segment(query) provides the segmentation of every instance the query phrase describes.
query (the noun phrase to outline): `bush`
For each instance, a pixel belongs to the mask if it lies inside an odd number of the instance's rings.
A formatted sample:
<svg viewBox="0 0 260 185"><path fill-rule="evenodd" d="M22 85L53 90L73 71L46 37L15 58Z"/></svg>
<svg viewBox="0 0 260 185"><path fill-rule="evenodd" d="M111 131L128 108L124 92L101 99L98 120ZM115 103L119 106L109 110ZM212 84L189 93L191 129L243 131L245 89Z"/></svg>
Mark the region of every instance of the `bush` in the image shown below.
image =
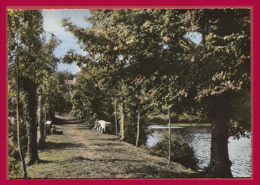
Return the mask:
<svg viewBox="0 0 260 185"><path fill-rule="evenodd" d="M21 178L21 165L19 152L17 149L17 136L16 121L13 122L15 123L10 123L9 121L9 125L8 140L9 138L8 146L8 150L9 158L8 162L9 168L9 178L12 179L17 178ZM21 120L20 124L20 137L23 154L25 156L27 149L27 144L28 140L27 135L27 131L25 123Z"/></svg>
<svg viewBox="0 0 260 185"><path fill-rule="evenodd" d="M198 161L195 156L194 153L193 149L186 143L183 140L179 135L172 135L171 138L171 161L177 162L183 165L188 168L195 170L197 169L197 165ZM169 153L168 151L169 149L169 142L168 135L164 134L161 142L157 143L157 145L151 148L151 152L154 154L164 157L168 157Z"/></svg>
<svg viewBox="0 0 260 185"><path fill-rule="evenodd" d="M10 138L9 141L9 162L8 160L9 168L9 178L12 179L17 178L21 178L21 165L19 159L19 153L16 149L15 145L12 141L12 138Z"/></svg>
<svg viewBox="0 0 260 185"><path fill-rule="evenodd" d="M136 144L137 132L137 118L134 118L134 114L132 117L125 117L125 141L134 145ZM145 123L144 119L143 117L140 121L140 125L139 142L138 146L144 145L147 139L148 131L146 128L147 127Z"/></svg>
<svg viewBox="0 0 260 185"><path fill-rule="evenodd" d="M125 137L124 141L125 141L134 145L136 144L137 132L137 119L138 112L137 114L138 105L132 102L135 102L130 100L132 99L129 98L127 104L125 104L125 123L124 127L125 131ZM140 122L140 127L139 140L138 144L139 146L144 145L147 139L148 131L146 123L146 117L144 111L141 106L140 113L141 117Z"/></svg>

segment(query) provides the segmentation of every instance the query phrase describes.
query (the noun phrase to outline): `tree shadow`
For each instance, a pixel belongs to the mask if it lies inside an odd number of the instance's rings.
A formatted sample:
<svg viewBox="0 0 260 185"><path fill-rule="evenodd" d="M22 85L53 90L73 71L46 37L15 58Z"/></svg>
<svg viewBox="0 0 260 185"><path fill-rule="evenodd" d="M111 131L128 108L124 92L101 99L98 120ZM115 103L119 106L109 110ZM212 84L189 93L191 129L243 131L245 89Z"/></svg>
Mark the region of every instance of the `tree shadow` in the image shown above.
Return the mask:
<svg viewBox="0 0 260 185"><path fill-rule="evenodd" d="M37 164L44 164L53 163L54 161L45 160L39 159L37 162Z"/></svg>
<svg viewBox="0 0 260 185"><path fill-rule="evenodd" d="M81 123L81 121L76 119L68 119L70 120L65 119L61 119L56 117L55 120L55 124L58 125L73 124L77 124Z"/></svg>
<svg viewBox="0 0 260 185"><path fill-rule="evenodd" d="M95 151L102 152L108 152L109 151L111 153L121 153L125 151L124 149L108 148L110 149L95 149Z"/></svg>
<svg viewBox="0 0 260 185"><path fill-rule="evenodd" d="M101 138L97 139L93 138L94 139L87 139L90 140L95 140L100 141L98 140L103 141L107 140L110 141L115 141L119 139L115 138Z"/></svg>
<svg viewBox="0 0 260 185"><path fill-rule="evenodd" d="M87 130L85 129L91 130L93 127L85 125L82 125L82 126L75 129L80 130Z"/></svg>
<svg viewBox="0 0 260 185"><path fill-rule="evenodd" d="M119 161L122 162L120 161L127 162L135 162L133 163L147 162L143 160L139 160L127 159L107 159L103 160L103 161L115 163L115 162Z"/></svg>
<svg viewBox="0 0 260 185"><path fill-rule="evenodd" d="M50 142L46 142L43 147L42 150L55 149L59 150L60 149L71 149L75 150L77 148L84 148L84 149L86 148L84 144L80 144L65 142L60 143Z"/></svg>
<svg viewBox="0 0 260 185"><path fill-rule="evenodd" d="M52 134L57 135L63 135L63 131L54 130Z"/></svg>
<svg viewBox="0 0 260 185"><path fill-rule="evenodd" d="M124 146L120 143L95 143L90 145L97 146L102 146L100 147L105 146Z"/></svg>
<svg viewBox="0 0 260 185"><path fill-rule="evenodd" d="M144 160L140 160L124 159L109 159L103 158L93 159L87 158L80 156L76 156L78 157L74 157L70 159L68 159L62 162L80 161L84 161L99 162L113 162L111 163L120 162L118 161L123 162L121 161L126 162L134 162L136 163L145 162Z"/></svg>

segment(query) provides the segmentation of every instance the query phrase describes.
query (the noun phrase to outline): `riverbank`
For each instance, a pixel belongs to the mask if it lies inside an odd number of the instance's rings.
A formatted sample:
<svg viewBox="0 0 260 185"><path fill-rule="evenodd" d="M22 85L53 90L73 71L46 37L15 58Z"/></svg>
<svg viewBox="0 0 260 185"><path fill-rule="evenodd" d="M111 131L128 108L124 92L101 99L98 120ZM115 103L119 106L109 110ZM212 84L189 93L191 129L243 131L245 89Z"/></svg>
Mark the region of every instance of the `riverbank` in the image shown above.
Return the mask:
<svg viewBox="0 0 260 185"><path fill-rule="evenodd" d="M183 127L198 127L202 126L209 127L211 126L211 124L205 121L201 120L201 118L197 116L194 116L185 114L178 117L176 117L172 116L171 121L172 126ZM155 125L161 126L159 125L163 126L168 125L169 122L168 115L167 115L160 113L152 113L147 116L147 120L148 126L157 126Z"/></svg>
<svg viewBox="0 0 260 185"><path fill-rule="evenodd" d="M157 156L150 155L148 151L144 149L136 147L128 143L120 141L113 135L106 134L102 134L74 119L70 118L70 119L60 121L56 128L62 134L56 135L49 135L46 140L46 144L43 150L39 150L39 156L41 160L39 163L28 167L28 177L37 179L42 178L92 178L96 179L105 178L169 178L192 177L198 176L198 173L186 168L179 164L174 162L168 165L168 160Z"/></svg>

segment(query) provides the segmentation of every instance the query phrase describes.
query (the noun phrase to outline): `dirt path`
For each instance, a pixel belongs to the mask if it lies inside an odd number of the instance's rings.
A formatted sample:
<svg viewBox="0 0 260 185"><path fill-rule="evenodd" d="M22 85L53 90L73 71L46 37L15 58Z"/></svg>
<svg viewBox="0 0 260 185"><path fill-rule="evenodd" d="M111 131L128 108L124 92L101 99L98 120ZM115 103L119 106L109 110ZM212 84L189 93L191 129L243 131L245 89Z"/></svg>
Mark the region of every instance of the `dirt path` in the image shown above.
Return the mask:
<svg viewBox="0 0 260 185"><path fill-rule="evenodd" d="M166 159L151 155L145 150L124 142L117 140L114 135L102 134L80 123L75 120L65 120L56 125L57 130L63 132L63 134L57 135L58 134L49 135L46 139L46 145L43 150L39 150L39 156L42 161L38 164L28 167L28 176L31 178L169 178L194 176L193 172L176 163L169 165Z"/></svg>

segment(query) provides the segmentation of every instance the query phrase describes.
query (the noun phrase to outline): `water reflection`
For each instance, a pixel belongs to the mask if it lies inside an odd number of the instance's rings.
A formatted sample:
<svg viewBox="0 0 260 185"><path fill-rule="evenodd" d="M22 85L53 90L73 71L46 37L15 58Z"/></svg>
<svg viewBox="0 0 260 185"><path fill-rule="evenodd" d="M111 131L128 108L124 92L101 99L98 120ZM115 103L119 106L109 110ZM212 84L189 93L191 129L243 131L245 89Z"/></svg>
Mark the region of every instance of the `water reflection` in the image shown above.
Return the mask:
<svg viewBox="0 0 260 185"><path fill-rule="evenodd" d="M206 167L207 167L210 161L210 144L211 136L209 127L172 127L172 134L177 134L181 135L186 142L194 149L195 155L199 161L198 167L199 165L199 170L201 170ZM246 138L242 138L238 140L231 137L229 139L229 155L232 162L232 168L231 166L232 173L234 177L251 177L251 139ZM152 126L148 128L152 130L152 132L148 137L146 144L146 147L149 148L156 145L162 138L162 134L166 132L167 126Z"/></svg>

